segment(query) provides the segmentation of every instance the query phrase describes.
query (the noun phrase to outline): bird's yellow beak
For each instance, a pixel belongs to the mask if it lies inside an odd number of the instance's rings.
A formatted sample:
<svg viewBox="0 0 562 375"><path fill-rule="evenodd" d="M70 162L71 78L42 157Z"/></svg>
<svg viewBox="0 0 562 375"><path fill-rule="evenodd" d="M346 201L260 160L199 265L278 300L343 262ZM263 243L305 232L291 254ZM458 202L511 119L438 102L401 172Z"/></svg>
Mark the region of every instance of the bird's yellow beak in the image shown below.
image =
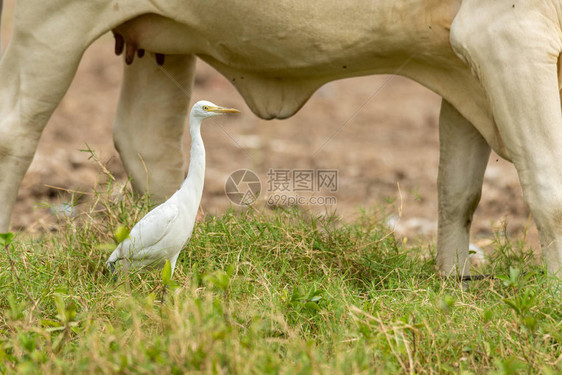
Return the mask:
<svg viewBox="0 0 562 375"><path fill-rule="evenodd" d="M232 108L228 108L220 107L216 106L218 107L209 107L208 111L210 112L219 113L239 113L240 111L236 109Z"/></svg>

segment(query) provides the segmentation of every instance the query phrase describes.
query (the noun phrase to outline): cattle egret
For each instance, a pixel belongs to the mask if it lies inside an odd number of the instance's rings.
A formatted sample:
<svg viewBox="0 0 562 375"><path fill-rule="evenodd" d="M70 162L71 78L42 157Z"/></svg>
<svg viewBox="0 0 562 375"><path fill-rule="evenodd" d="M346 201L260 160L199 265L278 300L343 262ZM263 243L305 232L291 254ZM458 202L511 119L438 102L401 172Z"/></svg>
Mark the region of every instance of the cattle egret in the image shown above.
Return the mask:
<svg viewBox="0 0 562 375"><path fill-rule="evenodd" d="M238 113L236 109L220 107L208 101L199 101L193 107L190 113L191 150L188 174L180 189L176 192L166 201L152 210L135 225L127 238L118 245L109 258L107 262L108 267L114 272L115 264L120 261L125 271L141 269L147 267L162 267L166 260L170 261L173 274L178 255L191 236L195 222L203 190L205 167L205 151L200 129L202 121L208 118L228 113Z"/></svg>

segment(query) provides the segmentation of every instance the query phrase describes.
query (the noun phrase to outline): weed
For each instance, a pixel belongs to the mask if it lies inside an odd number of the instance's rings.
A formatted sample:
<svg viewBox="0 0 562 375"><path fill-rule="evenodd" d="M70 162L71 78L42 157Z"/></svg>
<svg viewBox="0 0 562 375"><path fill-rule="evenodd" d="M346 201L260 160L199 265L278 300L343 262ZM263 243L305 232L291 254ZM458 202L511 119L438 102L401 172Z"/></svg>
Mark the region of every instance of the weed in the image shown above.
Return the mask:
<svg viewBox="0 0 562 375"><path fill-rule="evenodd" d="M490 279L473 282L465 291L458 282L437 277L434 259L416 248L404 248L384 226L382 214L364 213L356 222L346 223L333 214L318 216L293 208L264 213L228 211L220 216L208 216L197 225L192 238L180 256L173 281L168 268L136 274L115 284L104 263L116 242L125 237L128 229L151 208L147 199L140 199L110 179L105 189L94 194L88 206L81 202L78 216L61 216L57 231L35 238L0 234L3 253L0 259L0 373L141 373L338 374L363 373L561 373L562 313L560 306L559 280L548 278L528 255L499 235L488 271L500 274L499 280ZM155 289L168 290L165 300L157 300Z"/></svg>

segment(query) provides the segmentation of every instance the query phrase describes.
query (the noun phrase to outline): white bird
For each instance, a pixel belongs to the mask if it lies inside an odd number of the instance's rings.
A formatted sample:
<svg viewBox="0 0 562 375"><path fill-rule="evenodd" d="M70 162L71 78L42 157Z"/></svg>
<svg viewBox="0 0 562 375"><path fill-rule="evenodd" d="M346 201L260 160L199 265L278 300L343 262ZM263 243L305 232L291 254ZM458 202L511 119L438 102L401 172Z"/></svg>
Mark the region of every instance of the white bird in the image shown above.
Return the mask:
<svg viewBox="0 0 562 375"><path fill-rule="evenodd" d="M208 101L199 101L192 108L190 115L191 148L188 175L178 191L171 196L168 200L155 208L142 218L131 230L128 237L117 246L106 263L113 273L117 262L121 262L124 270L137 270L146 267L163 267L166 260L170 261L173 275L176 262L181 250L191 236L194 226L203 190L205 167L205 151L200 129L202 120L227 113L239 113L236 109L220 107Z"/></svg>

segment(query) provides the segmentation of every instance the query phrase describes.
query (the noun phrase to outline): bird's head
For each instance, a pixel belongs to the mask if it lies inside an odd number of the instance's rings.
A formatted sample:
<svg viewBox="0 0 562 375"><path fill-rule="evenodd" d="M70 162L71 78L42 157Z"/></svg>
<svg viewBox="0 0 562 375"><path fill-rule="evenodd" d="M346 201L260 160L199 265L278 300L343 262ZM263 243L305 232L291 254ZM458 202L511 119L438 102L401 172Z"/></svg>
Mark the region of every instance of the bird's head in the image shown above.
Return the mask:
<svg viewBox="0 0 562 375"><path fill-rule="evenodd" d="M233 108L227 108L219 106L213 103L208 101L203 100L197 102L192 108L191 112L191 116L192 116L201 120L215 116L222 115L228 113L239 113L239 111Z"/></svg>

